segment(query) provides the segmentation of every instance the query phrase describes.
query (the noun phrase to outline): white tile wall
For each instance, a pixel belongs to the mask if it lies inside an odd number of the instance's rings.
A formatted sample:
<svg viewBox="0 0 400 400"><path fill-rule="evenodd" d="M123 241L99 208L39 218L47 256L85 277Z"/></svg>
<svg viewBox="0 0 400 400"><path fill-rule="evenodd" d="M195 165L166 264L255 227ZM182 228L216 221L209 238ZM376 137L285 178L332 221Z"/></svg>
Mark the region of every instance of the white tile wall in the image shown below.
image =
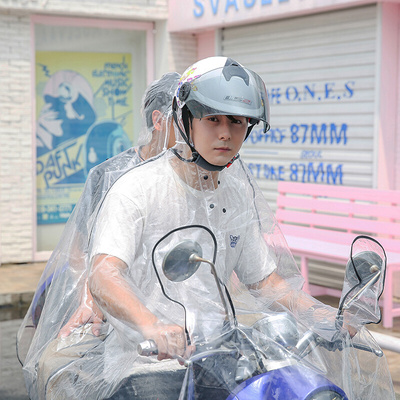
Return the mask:
<svg viewBox="0 0 400 400"><path fill-rule="evenodd" d="M21 10L29 12L51 14L84 16L85 17L99 17L112 18L157 20L167 18L168 8L168 0L68 0L0 0L0 9L5 9L15 11Z"/></svg>
<svg viewBox="0 0 400 400"><path fill-rule="evenodd" d="M33 209L32 164L31 103L30 27L29 17L0 13L0 37L5 38L0 45L0 228L1 262L20 262L31 260L32 256Z"/></svg>

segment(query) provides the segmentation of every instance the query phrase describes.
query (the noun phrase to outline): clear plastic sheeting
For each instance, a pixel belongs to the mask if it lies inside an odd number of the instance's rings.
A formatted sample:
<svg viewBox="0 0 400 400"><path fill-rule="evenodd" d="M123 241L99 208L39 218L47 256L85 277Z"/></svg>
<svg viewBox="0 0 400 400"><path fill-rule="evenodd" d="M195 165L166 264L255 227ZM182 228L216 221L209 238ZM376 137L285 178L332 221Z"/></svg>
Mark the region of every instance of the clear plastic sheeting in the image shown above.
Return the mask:
<svg viewBox="0 0 400 400"><path fill-rule="evenodd" d="M53 254L37 292L51 276L51 285L47 284L40 318L34 318L35 300L17 336L30 399L214 399L300 399L305 400L346 399L351 400L394 399L393 388L385 357L365 327L366 317L360 318L358 303L371 296L365 291L348 305L338 317L336 310L317 301L302 291L303 280L274 217L252 176L240 158L221 171L208 171L190 161L191 151L185 142L179 139L173 148L132 168L113 169L108 186L89 213L79 214L80 206L91 203L92 190L87 190L65 230L62 240ZM222 123L237 125L239 120L223 116ZM369 286L372 293L379 292L378 279ZM215 123L214 117L204 123Z"/></svg>
<svg viewBox="0 0 400 400"><path fill-rule="evenodd" d="M241 160L219 173L209 173L191 163L182 161L170 150L163 155L123 174L108 191L91 221L89 252L74 253L74 243L85 221L78 220L66 230L62 246L53 254L52 262L57 264L24 366L31 398L83 398L88 399L121 398L136 394L137 398L225 399L239 392L249 387L271 394L270 398L307 398L286 396L293 391L299 394L322 388L336 392L349 399L394 398L390 377L384 357L379 357L379 348L364 327L351 339L346 329L340 330L335 343L329 341L338 329L335 325L336 311L315 301L300 290L303 282L273 215ZM86 281L103 317L96 336L91 322L82 325L63 338L56 336L81 303ZM185 269L185 255L178 254L178 269L168 261L174 248L183 242L192 247L197 242L197 255L215 264L216 277L206 261ZM158 346L158 357L138 355L137 345L145 340L153 340ZM131 314L132 306L142 307L142 314L152 315L153 320L141 320ZM359 344L372 351L357 350L353 344ZM91 273L80 265L87 265L90 258Z"/></svg>
<svg viewBox="0 0 400 400"><path fill-rule="evenodd" d="M91 220L95 218L96 209L113 183L122 175L140 163L155 156L175 144L175 136L172 128L171 102L181 76L177 73L167 73L148 87L143 97L142 104L143 128L139 137L139 145L123 152L90 170L82 195L66 226L61 239L48 262L39 283L31 305L18 333L17 344L17 355L23 365L27 365L34 353L35 342L41 347L46 346L52 335L63 327L62 335L68 335L73 329L81 327L83 323L91 323L95 332L102 326L102 314L93 301L87 288L88 256L88 246ZM43 309L47 310L51 301L57 301L52 306L52 329L46 332L38 328ZM35 372L27 372L25 376L28 387L35 379Z"/></svg>

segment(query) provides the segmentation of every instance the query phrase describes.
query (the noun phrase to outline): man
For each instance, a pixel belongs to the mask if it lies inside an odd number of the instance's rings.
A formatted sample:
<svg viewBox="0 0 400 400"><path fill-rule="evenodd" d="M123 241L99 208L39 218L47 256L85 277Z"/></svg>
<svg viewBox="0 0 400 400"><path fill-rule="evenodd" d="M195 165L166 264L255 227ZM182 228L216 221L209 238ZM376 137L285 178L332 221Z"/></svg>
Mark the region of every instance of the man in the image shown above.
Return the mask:
<svg viewBox="0 0 400 400"><path fill-rule="evenodd" d="M336 333L335 310L319 302L300 290L303 282L273 216L249 172L238 157L238 152L255 123L263 123L265 132L269 126L268 98L264 84L258 75L231 59L223 57L213 57L201 61L188 68L182 77L173 104L175 122L183 140L158 159L129 172L118 180L107 195L95 222L91 248L91 270L88 280L91 293L106 316L115 334L110 340L109 365L115 368L126 357L135 366L132 372L132 398L178 398L179 390L175 392L175 397L168 397L172 387L182 383L181 398L185 398L192 384L195 399L226 399L237 385L235 378L237 360L231 357L196 360L196 352L219 339L226 332L235 332L235 321L227 306L229 298L218 290L213 275L206 266L200 266L195 274L186 279L168 279L162 266L167 255L178 243L201 243L202 258L214 261L216 278L225 287L235 275L240 283L232 300L241 306L243 316L275 310L290 312L298 321L330 339ZM180 382L178 375L167 383L156 375L151 377L151 387L144 391L140 372L149 361L136 354L135 344L145 339L154 342L158 350L160 365L169 366L169 359L188 360L189 366L184 380ZM353 373L360 375L357 356L352 355L352 362L342 362L339 374L328 372L347 392L363 398L372 395L373 379L361 388L346 378ZM341 344L348 344L350 336L343 330ZM364 382L369 381L367 373L361 375ZM132 190L134 181L141 190ZM210 239L210 231L217 246Z"/></svg>

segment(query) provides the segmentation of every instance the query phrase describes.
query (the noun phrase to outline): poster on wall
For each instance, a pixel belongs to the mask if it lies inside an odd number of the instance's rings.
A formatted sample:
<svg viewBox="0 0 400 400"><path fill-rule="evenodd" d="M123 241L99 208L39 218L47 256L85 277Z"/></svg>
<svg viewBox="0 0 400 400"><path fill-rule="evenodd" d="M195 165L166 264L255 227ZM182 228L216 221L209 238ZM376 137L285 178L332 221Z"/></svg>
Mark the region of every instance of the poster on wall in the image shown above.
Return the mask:
<svg viewBox="0 0 400 400"><path fill-rule="evenodd" d="M132 146L133 133L131 53L95 53L36 51L36 153L37 197L37 225L66 223L81 193L88 174L92 167Z"/></svg>

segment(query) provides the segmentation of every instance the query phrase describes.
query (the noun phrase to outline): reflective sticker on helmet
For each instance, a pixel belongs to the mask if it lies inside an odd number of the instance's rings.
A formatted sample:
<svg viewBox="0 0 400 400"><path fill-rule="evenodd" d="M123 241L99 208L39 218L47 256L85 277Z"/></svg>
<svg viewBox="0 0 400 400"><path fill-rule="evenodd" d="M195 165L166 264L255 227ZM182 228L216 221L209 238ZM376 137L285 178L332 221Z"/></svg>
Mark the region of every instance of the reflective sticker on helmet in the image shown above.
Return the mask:
<svg viewBox="0 0 400 400"><path fill-rule="evenodd" d="M233 96L228 95L226 96L225 96L224 100L235 101L233 102L238 102L250 105L252 104L252 101L243 97Z"/></svg>

